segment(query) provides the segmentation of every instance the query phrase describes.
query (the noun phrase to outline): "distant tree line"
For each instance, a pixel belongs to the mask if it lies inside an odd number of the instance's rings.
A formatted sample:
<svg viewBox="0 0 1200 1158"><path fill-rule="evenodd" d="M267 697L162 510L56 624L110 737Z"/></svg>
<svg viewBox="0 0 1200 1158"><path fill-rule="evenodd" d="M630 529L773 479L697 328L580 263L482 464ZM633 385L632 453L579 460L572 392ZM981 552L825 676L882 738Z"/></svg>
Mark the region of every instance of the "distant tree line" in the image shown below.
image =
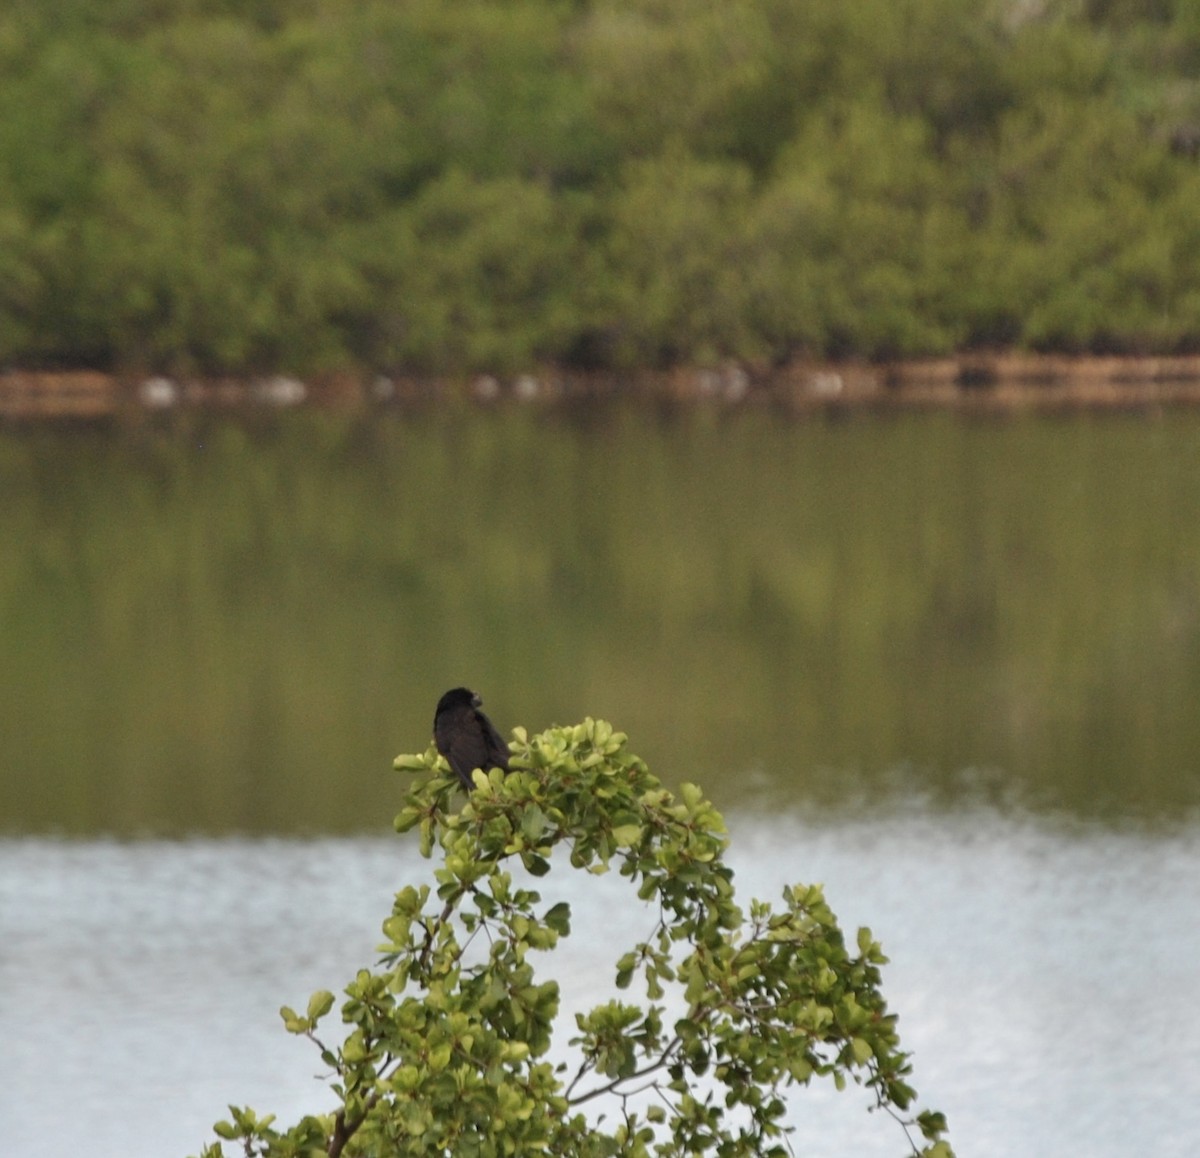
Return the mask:
<svg viewBox="0 0 1200 1158"><path fill-rule="evenodd" d="M345 368L439 373L556 363L617 368L736 357L769 365L802 356L890 357L999 346L1088 351L1162 352L1200 349L1200 6L1181 0L383 0L10 0L0 25L0 364L233 372Z"/></svg>

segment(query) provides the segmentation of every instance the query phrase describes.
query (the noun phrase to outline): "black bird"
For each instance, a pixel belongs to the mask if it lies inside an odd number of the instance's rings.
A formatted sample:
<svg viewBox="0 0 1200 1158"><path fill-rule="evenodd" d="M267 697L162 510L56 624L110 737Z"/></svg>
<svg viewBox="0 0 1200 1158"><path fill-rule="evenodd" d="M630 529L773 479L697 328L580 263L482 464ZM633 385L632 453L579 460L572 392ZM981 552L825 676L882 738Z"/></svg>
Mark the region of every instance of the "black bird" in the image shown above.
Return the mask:
<svg viewBox="0 0 1200 1158"><path fill-rule="evenodd" d="M467 688L459 687L446 692L438 701L434 722L434 737L437 750L447 760L467 791L473 789L472 772L476 767L486 771L493 766L507 771L510 754L509 748L489 719L480 709L482 701L480 696Z"/></svg>

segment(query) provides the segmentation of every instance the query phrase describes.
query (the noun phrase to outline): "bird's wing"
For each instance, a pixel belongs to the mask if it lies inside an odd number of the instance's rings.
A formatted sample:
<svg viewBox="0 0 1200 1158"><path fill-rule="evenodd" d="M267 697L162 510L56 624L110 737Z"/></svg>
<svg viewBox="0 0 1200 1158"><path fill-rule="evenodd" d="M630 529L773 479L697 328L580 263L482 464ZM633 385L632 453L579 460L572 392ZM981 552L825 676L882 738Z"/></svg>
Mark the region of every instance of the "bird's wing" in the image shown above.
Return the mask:
<svg viewBox="0 0 1200 1158"><path fill-rule="evenodd" d="M488 755L488 748L483 731L480 727L472 709L443 712L435 722L435 740L438 748L465 787L470 788L472 769L484 766Z"/></svg>
<svg viewBox="0 0 1200 1158"><path fill-rule="evenodd" d="M507 770L509 758L511 754L507 744L498 731L487 716L481 712L477 714L482 725L483 737L485 741L487 758L491 765Z"/></svg>

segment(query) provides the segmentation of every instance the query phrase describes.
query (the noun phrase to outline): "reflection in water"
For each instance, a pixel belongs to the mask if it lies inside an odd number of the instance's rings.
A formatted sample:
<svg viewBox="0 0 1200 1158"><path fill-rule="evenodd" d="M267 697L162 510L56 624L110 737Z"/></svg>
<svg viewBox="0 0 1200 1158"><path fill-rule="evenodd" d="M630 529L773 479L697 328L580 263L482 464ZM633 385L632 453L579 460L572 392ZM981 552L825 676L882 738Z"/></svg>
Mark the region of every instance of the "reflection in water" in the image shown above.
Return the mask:
<svg viewBox="0 0 1200 1158"><path fill-rule="evenodd" d="M729 817L739 898L776 899L784 883L819 879L847 928L869 923L892 959L883 976L924 1101L947 1112L957 1152L977 1158L1071 1154L1124 1158L1154 1140L1155 1153L1184 1154L1200 1135L1200 1105L1186 1093L1200 1084L1200 1008L1193 999L1200 930L1194 919L1195 883L1200 877L1200 828L1159 836L1023 821L981 810L818 825L738 812ZM8 1060L0 1100L7 1152L61 1158L90 1153L146 1158L196 1153L228 1103L247 1104L288 1121L326 1105L313 1078L321 1066L307 1044L284 1033L275 1011L283 1003L301 1006L314 988L337 988L370 961L393 890L430 872L409 841L392 838L300 842L235 840L125 844L0 841L0 1034ZM615 874L561 882L552 874L542 889L563 888L574 904L573 936L551 960L576 1005L604 993L611 980L615 927L640 937L639 915ZM862 1112L862 1098L817 1087L795 1095L796 1152L892 1156L903 1149L892 1122Z"/></svg>
<svg viewBox="0 0 1200 1158"><path fill-rule="evenodd" d="M1093 819L1173 822L1200 799L1200 418L973 421L938 415L796 423L763 411L658 421L644 411L604 410L583 420L504 409L355 419L304 413L247 425L186 416L164 430L46 429L0 432L0 738L0 824L13 833L137 834L362 832L385 827L402 787L388 771L393 754L425 747L437 695L464 682L482 691L501 730L600 716L614 721L665 780L698 779L721 805L753 797L767 811L916 793L943 808L982 796Z"/></svg>

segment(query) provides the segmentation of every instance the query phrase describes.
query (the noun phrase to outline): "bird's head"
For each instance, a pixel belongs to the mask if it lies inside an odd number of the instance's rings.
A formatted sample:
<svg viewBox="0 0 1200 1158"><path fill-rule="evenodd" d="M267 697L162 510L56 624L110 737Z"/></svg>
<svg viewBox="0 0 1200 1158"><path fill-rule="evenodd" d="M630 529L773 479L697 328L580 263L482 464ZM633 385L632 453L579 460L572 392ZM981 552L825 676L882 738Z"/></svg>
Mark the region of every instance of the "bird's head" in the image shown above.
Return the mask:
<svg viewBox="0 0 1200 1158"><path fill-rule="evenodd" d="M459 708L468 707L477 708L481 706L482 700L478 694L465 687L459 687L450 690L443 694L438 703L436 709L438 713Z"/></svg>

